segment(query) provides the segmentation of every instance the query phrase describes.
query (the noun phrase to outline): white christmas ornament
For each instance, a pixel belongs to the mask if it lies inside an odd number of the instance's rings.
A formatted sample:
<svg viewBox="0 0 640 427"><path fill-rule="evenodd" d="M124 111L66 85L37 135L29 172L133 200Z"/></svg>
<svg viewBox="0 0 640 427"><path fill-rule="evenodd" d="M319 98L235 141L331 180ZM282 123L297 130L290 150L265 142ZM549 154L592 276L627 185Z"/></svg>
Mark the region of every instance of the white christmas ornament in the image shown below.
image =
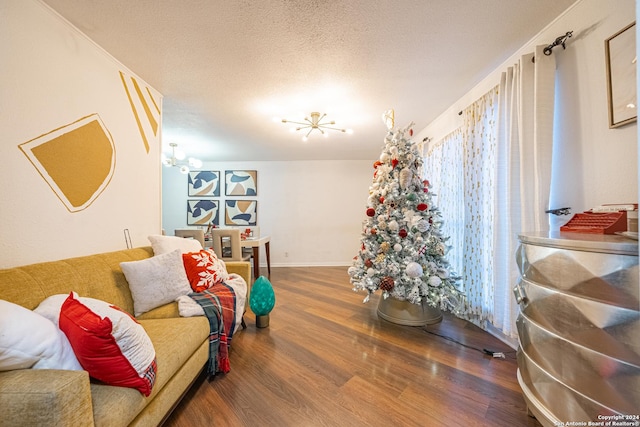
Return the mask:
<svg viewBox="0 0 640 427"><path fill-rule="evenodd" d="M400 171L399 178L399 182L400 186L402 189L406 189L410 185L412 177L412 173L410 169L406 168L404 168Z"/></svg>
<svg viewBox="0 0 640 427"><path fill-rule="evenodd" d="M383 163L385 163L389 161L389 154L384 152L380 154L380 161Z"/></svg>
<svg viewBox="0 0 640 427"><path fill-rule="evenodd" d="M373 268L369 268L367 271L367 275L370 277L373 277L375 274L375 270Z"/></svg>
<svg viewBox="0 0 640 427"><path fill-rule="evenodd" d="M416 212L412 210L406 209L402 211L404 212L404 218L407 223L412 224L412 222L416 215ZM420 219L420 217L417 218Z"/></svg>
<svg viewBox="0 0 640 427"><path fill-rule="evenodd" d="M429 225L428 221L424 220L425 219L420 219L415 225L417 229L421 232L425 232L429 229Z"/></svg>
<svg viewBox="0 0 640 427"><path fill-rule="evenodd" d="M393 247L394 251L396 252L400 252L402 249L402 245L398 243L396 243Z"/></svg>
<svg viewBox="0 0 640 427"><path fill-rule="evenodd" d="M351 275L353 275L357 270L358 269L354 266L351 266L348 270L348 274Z"/></svg>
<svg viewBox="0 0 640 427"><path fill-rule="evenodd" d="M443 268L439 268L437 272L438 276L443 279L445 279L449 278L449 274L448 270L447 270Z"/></svg>
<svg viewBox="0 0 640 427"><path fill-rule="evenodd" d="M396 231L399 229L399 225L398 225L397 221L393 220L389 222L387 226L390 231Z"/></svg>
<svg viewBox="0 0 640 427"><path fill-rule="evenodd" d="M405 271L408 276L413 278L422 276L423 272L422 266L419 264L415 262L410 262L407 266L405 270Z"/></svg>
<svg viewBox="0 0 640 427"><path fill-rule="evenodd" d="M435 287L437 287L441 285L442 281L439 276L431 276L428 281L429 285Z"/></svg>

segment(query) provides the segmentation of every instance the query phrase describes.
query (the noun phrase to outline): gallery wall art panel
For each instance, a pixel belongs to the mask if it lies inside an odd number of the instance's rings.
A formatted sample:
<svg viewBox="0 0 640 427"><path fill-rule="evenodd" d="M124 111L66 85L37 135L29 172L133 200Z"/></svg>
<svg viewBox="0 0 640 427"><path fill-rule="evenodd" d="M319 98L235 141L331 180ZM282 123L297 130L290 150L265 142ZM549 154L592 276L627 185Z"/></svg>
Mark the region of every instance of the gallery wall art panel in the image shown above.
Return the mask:
<svg viewBox="0 0 640 427"><path fill-rule="evenodd" d="M205 226L210 224L219 225L219 203L217 200L205 199L200 200L188 200L187 213L187 224L190 226Z"/></svg>
<svg viewBox="0 0 640 427"><path fill-rule="evenodd" d="M229 170L225 172L225 195L230 196L257 196L257 170Z"/></svg>
<svg viewBox="0 0 640 427"><path fill-rule="evenodd" d="M228 199L225 203L225 225L232 226L253 226L257 225L257 201L253 200L240 200Z"/></svg>
<svg viewBox="0 0 640 427"><path fill-rule="evenodd" d="M220 171L190 171L188 175L188 197L220 197Z"/></svg>

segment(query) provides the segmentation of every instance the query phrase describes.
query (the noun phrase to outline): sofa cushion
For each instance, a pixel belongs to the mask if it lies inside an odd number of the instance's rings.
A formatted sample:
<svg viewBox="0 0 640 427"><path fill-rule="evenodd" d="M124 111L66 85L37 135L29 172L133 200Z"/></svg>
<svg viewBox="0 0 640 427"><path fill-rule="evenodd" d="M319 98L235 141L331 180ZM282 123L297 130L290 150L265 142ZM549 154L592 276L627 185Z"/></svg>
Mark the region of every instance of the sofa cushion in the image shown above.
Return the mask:
<svg viewBox="0 0 640 427"><path fill-rule="evenodd" d="M185 270L180 249L175 251L139 261L124 262L120 264L129 285L134 304L134 312L136 316L165 304L172 302L178 297L190 293L191 289Z"/></svg>
<svg viewBox="0 0 640 427"><path fill-rule="evenodd" d="M204 367L207 362L209 353L209 324L205 317L189 318L157 319L142 320L140 322L151 339L156 350L157 363L159 368L155 384L150 398L146 398L132 389L111 387L95 383L91 385L94 403L94 413L96 421L96 427L102 426L129 425L141 410L148 405L154 405L158 399L177 392L179 394L167 400L173 403L180 395L180 391L185 389ZM166 390L168 383L186 382L184 386L177 389L170 387ZM152 423L142 423L147 426Z"/></svg>
<svg viewBox="0 0 640 427"><path fill-rule="evenodd" d="M198 240L173 236L151 235L147 237L151 243L155 255L160 255L171 252L178 249L183 253L192 252L196 252L202 250L202 246Z"/></svg>
<svg viewBox="0 0 640 427"><path fill-rule="evenodd" d="M153 344L142 326L127 313L105 302L90 298L78 298L72 292L62 305L60 313L60 328L67 336L81 365L92 377L110 385L135 388L146 396L150 395L157 371Z"/></svg>
<svg viewBox="0 0 640 427"><path fill-rule="evenodd" d="M23 307L0 299L0 371L31 368L36 369L50 369L83 370L80 365L66 336L48 319Z"/></svg>
<svg viewBox="0 0 640 427"><path fill-rule="evenodd" d="M39 370L24 369L0 373L0 426L71 426L75 427L94 426L94 422L89 375L85 370L57 370L51 369ZM131 390L136 394L141 395L137 391Z"/></svg>

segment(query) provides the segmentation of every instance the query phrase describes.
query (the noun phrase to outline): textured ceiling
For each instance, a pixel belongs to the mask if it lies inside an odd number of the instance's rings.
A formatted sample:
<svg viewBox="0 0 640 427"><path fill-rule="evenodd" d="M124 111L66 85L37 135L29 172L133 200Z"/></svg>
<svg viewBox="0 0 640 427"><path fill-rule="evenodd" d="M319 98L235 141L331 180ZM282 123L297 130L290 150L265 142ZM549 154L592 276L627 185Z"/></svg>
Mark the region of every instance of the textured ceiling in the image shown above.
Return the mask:
<svg viewBox="0 0 640 427"><path fill-rule="evenodd" d="M186 154L208 160L262 160L377 159L386 131L380 115L389 108L395 109L397 126L415 122L415 130L422 129L552 21L576 0L243 0L43 0L102 47L164 95L163 126L163 146L175 141ZM332 133L328 139L316 135L303 144L300 134L289 133L287 125L271 120L276 117L301 120L313 110L325 113L340 126L354 129L354 135Z"/></svg>

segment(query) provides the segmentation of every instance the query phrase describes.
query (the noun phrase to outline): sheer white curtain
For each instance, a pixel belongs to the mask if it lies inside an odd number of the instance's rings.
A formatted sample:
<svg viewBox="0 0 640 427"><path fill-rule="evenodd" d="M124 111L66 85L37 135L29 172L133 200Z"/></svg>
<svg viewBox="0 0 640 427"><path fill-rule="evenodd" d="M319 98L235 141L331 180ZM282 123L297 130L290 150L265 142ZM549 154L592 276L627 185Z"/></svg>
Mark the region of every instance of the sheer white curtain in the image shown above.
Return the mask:
<svg viewBox="0 0 640 427"><path fill-rule="evenodd" d="M513 338L517 336L515 320L519 311L511 290L516 281L518 273L515 257L518 233L530 231L548 231L549 219L545 212L549 207L553 142L555 75L555 57L543 55L543 46L537 46L534 63L532 54L523 55L519 62L502 74L500 86L500 112L498 122L498 141L496 189L494 266L495 282L495 293L492 324L506 335Z"/></svg>
<svg viewBox="0 0 640 427"><path fill-rule="evenodd" d="M498 88L496 87L463 111L464 125L432 146L425 158L425 178L431 181L433 191L436 195L433 201L442 213L444 222L442 228L444 235L450 238L447 243L450 247L447 258L455 272L462 277L463 286L468 300L468 307L465 318L485 329L487 320L491 321L493 294L492 251L493 243L493 217L495 184L496 126L498 114Z"/></svg>
<svg viewBox="0 0 640 427"><path fill-rule="evenodd" d="M432 201L439 209L443 215L444 220L441 228L443 235L449 238L446 243L451 249L447 254L447 258L453 271L460 276L463 272L464 222L464 194L460 189L464 187L464 170L463 165L459 160L463 158L463 137L461 129L457 129L437 143L431 146L423 164L424 170L424 179L429 180L432 186Z"/></svg>
<svg viewBox="0 0 640 427"><path fill-rule="evenodd" d="M534 54L523 55L518 62L503 73L500 85L464 110L464 122L463 127L436 144L425 157L425 178L430 180L438 197L436 202L445 220L443 232L451 237L449 244L453 247L447 256L452 265L463 278L463 284L469 300L468 320L484 328L487 322L507 336L513 338L517 337L515 322L518 310L511 290L518 277L515 255L518 232L548 230L548 216L545 212L548 207L551 179L551 158L553 143L553 121L555 62L553 56L545 56L540 45Z"/></svg>
<svg viewBox="0 0 640 427"><path fill-rule="evenodd" d="M485 322L493 322L493 303L496 290L493 271L495 218L494 214L496 191L496 168L498 101L498 88L494 88L463 111L464 122L463 127L464 149L463 156L464 176L464 204L465 208L464 217L465 224L464 235L464 270L463 278L469 305L468 319L482 327L486 327Z"/></svg>

